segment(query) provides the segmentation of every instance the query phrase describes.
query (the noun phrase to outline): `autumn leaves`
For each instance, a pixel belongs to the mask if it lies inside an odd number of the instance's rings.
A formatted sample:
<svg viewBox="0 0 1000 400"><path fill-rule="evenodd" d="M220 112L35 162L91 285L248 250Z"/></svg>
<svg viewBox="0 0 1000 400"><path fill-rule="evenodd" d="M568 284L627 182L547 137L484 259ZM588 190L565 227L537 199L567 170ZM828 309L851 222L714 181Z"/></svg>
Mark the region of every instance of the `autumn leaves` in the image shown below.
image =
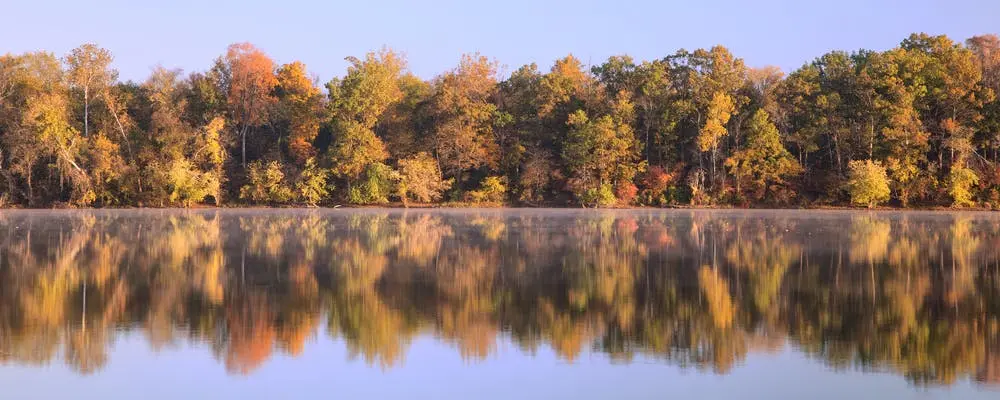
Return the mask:
<svg viewBox="0 0 1000 400"><path fill-rule="evenodd" d="M404 55L387 48L348 59L348 71L321 87L303 62L278 63L249 43L233 44L207 71L187 74L158 67L144 83L118 82L109 51L88 43L60 59L44 51L0 57L0 183L7 202L28 206L191 206L202 203L223 204L314 205L460 202L523 205L601 206L861 204L999 206L1000 116L1000 41L991 35L973 37L964 46L944 36L914 35L887 51L829 52L785 76L774 67L751 68L723 46L674 53L655 60L638 62L627 56L615 56L598 65L586 66L572 55L556 60L546 72L533 63L505 73L498 62L478 54L462 55L457 67L428 80L409 73ZM852 200L851 166L859 162L884 170L889 194L873 202Z"/></svg>

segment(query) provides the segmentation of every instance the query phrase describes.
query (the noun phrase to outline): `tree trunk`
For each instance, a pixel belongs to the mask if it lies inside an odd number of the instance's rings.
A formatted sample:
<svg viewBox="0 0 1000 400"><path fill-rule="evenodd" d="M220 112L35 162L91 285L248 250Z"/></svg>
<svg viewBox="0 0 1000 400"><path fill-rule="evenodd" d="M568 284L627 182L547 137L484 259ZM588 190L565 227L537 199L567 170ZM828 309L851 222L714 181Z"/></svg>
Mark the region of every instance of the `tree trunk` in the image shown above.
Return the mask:
<svg viewBox="0 0 1000 400"><path fill-rule="evenodd" d="M85 99L84 104L85 110L84 123L85 121L84 132L84 137L87 137L89 133L89 87L84 85L84 91Z"/></svg>
<svg viewBox="0 0 1000 400"><path fill-rule="evenodd" d="M112 103L109 95L105 95L105 102L109 111L113 116L119 130L121 136L126 145L126 150L127 150L130 161L132 157L132 151L131 146L126 133L118 115L117 108L112 106Z"/></svg>
<svg viewBox="0 0 1000 400"><path fill-rule="evenodd" d="M873 149L875 137L875 131L874 120L873 120L871 121L870 122L870 131L869 150L868 159L871 160L873 159Z"/></svg>
<svg viewBox="0 0 1000 400"><path fill-rule="evenodd" d="M247 166L246 161L246 140L248 128L244 126L241 133L241 161L243 169L246 170Z"/></svg>
<svg viewBox="0 0 1000 400"><path fill-rule="evenodd" d="M650 162L651 149L650 142L650 125L651 125L649 116L651 112L648 103L645 106L644 124L645 128L645 149L647 166Z"/></svg>
<svg viewBox="0 0 1000 400"><path fill-rule="evenodd" d="M32 169L29 165L27 174L28 196L28 204L29 206L33 205L33 200L34 198L33 191Z"/></svg>
<svg viewBox="0 0 1000 400"><path fill-rule="evenodd" d="M716 163L717 145L713 146L711 154L711 190L715 191L718 178L716 174Z"/></svg>
<svg viewBox="0 0 1000 400"><path fill-rule="evenodd" d="M834 134L833 138L837 169L839 174L843 176L842 160L841 151L839 141L839 136Z"/></svg>

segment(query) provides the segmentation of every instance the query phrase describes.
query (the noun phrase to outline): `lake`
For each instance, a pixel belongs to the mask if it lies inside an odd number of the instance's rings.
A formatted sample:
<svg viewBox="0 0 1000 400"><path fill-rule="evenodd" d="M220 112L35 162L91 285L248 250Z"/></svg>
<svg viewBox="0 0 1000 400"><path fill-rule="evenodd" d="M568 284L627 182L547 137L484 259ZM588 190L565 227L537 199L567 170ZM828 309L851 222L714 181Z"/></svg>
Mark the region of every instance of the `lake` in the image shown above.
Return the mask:
<svg viewBox="0 0 1000 400"><path fill-rule="evenodd" d="M293 210L186 210L0 211L0 385L4 399L125 398L162 399L228 398L583 399L784 399L997 399L1000 392L1000 214L939 212L650 210L466 210L299 209Z"/></svg>

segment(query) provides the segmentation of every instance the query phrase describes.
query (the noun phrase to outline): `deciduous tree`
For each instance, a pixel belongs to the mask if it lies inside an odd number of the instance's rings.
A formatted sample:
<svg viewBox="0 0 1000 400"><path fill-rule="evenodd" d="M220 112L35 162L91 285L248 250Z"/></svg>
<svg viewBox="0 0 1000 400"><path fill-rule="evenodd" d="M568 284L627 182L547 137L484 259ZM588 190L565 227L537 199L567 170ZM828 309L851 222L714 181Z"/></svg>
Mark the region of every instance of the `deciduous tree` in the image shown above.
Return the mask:
<svg viewBox="0 0 1000 400"><path fill-rule="evenodd" d="M494 121L497 111L496 105L491 102L497 86L496 73L497 63L477 54L463 56L458 67L437 79L431 105L434 126L433 131L434 150L443 171L448 176L460 178L461 172L482 167L491 169L496 167L498 162L498 146L494 138Z"/></svg>
<svg viewBox="0 0 1000 400"><path fill-rule="evenodd" d="M309 159L315 157L317 152L312 143L319 131L322 108L321 93L307 73L304 63L294 62L282 66L277 73L277 85L276 90L280 113L283 120L287 127L288 150L295 163L301 166Z"/></svg>
<svg viewBox="0 0 1000 400"><path fill-rule="evenodd" d="M241 146L241 163L243 167L247 168L247 137L259 126L267 122L272 105L275 101L273 93L278 81L274 73L274 62L261 50L249 43L239 43L230 45L224 58L224 64L228 79L225 84L228 88L228 95L227 100L229 108Z"/></svg>
<svg viewBox="0 0 1000 400"><path fill-rule="evenodd" d="M443 179L436 160L429 153L422 152L399 161L400 184L399 189L401 199L405 200L411 198L416 201L425 203L440 200L442 193L451 186L451 181Z"/></svg>
<svg viewBox="0 0 1000 400"><path fill-rule="evenodd" d="M109 68L110 64L113 60L111 53L107 49L101 48L92 43L88 43L72 50L65 60L68 66L67 77L72 87L83 91L83 103L84 107L83 130L84 137L89 135L89 109L92 96L99 93L105 87L113 83L117 76L117 72Z"/></svg>
<svg viewBox="0 0 1000 400"><path fill-rule="evenodd" d="M849 162L849 174L846 187L853 204L865 206L870 208L889 200L890 195L889 182L885 169L879 162L868 160L859 160Z"/></svg>
<svg viewBox="0 0 1000 400"><path fill-rule="evenodd" d="M741 185L744 181L749 185L755 200L761 200L770 185L781 185L785 179L801 172L801 168L799 164L782 143L777 128L770 120L769 115L765 110L759 109L748 122L745 147L735 153L724 162L736 179L736 191L741 191Z"/></svg>

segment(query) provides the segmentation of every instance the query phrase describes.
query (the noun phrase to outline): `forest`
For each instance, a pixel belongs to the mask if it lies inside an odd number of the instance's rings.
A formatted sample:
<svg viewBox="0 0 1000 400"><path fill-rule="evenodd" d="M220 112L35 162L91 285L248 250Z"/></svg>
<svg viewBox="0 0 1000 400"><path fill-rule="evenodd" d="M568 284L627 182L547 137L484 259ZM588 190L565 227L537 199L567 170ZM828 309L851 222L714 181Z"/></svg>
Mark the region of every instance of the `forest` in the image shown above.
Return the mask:
<svg viewBox="0 0 1000 400"><path fill-rule="evenodd" d="M96 374L122 356L134 362L136 347L116 352L122 342L137 338L162 354L196 348L233 374L252 374L271 359L325 350L309 345L324 340L345 346L348 355L377 368L403 368L412 343L427 337L470 362L488 362L499 352L552 353L565 362L584 362L596 355L620 362L659 363L726 374L740 367L752 354L794 352L836 370L893 373L916 385L948 385L970 380L1000 385L1000 225L993 219L953 213L923 219L912 214L854 213L835 229L815 230L815 221L780 213L771 218L721 211L679 210L672 214L613 211L589 212L554 220L551 213L472 211L462 214L375 210L345 213L312 210L266 214L238 211L152 211L128 215L73 210L43 219L19 213L0 213L0 273L0 365L50 366L64 363L79 374Z"/></svg>
<svg viewBox="0 0 1000 400"><path fill-rule="evenodd" d="M190 73L156 66L144 82L119 81L111 51L88 43L61 57L45 51L0 55L0 207L121 207L405 205L470 205L623 207L640 206L806 207L813 206L1000 208L1000 37L984 34L959 43L943 35L913 34L890 50L831 51L787 74L775 67L752 68L723 46L674 53L649 62L616 55L595 66L570 55L555 61L547 72L532 64L509 69L483 54L463 54L455 68L428 80L409 72L404 54L388 48L349 58L347 72L321 85L302 62L278 63L250 43L232 44L207 70Z"/></svg>

